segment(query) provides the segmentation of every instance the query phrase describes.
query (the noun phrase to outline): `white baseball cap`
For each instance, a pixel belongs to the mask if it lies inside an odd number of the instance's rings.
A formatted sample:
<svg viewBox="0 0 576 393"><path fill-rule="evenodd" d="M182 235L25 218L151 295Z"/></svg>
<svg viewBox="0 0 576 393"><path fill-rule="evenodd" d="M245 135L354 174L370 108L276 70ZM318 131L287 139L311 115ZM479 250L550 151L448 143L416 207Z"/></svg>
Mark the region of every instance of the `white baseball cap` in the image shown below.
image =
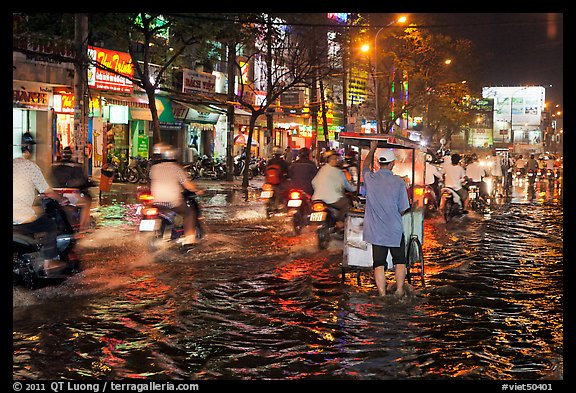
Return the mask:
<svg viewBox="0 0 576 393"><path fill-rule="evenodd" d="M395 155L393 151L388 149L385 149L380 152L378 159L379 163L382 163L386 164L391 162L395 160L396 159Z"/></svg>

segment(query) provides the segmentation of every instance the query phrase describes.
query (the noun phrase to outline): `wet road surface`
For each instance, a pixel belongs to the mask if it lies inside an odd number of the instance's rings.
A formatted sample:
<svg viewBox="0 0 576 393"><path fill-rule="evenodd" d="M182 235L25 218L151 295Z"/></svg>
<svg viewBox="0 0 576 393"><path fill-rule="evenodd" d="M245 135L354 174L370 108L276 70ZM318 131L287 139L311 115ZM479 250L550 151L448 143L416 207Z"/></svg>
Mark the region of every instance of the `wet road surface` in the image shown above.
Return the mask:
<svg viewBox="0 0 576 393"><path fill-rule="evenodd" d="M133 201L128 192L95 208L99 227L81 242L84 271L58 286L31 290L15 288L13 302L13 375L15 379L123 379L127 378L205 380L320 379L429 380L451 379L478 380L563 379L563 216L561 188L543 186L532 200L520 186L511 200L501 201L487 217L474 213L446 225L438 216L426 220L423 246L426 269L426 287L416 282L409 297L400 301L391 296L379 299L371 273L362 273L359 285L351 273L341 280L342 241L333 240L327 251L318 252L313 232L307 231L294 238L286 216L267 220L255 189L246 202L238 188L211 186L201 199L208 233L202 244L187 253L175 246L150 254L144 238L137 232Z"/></svg>

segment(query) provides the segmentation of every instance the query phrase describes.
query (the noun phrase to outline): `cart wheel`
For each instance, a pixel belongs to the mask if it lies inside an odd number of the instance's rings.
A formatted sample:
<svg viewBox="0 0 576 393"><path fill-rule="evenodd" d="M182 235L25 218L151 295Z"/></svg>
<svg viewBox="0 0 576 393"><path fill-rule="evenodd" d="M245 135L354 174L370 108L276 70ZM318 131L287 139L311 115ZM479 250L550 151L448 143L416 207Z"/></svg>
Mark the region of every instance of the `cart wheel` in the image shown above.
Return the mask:
<svg viewBox="0 0 576 393"><path fill-rule="evenodd" d="M413 276L419 276L423 286L425 285L424 276L424 262L421 243L418 237L414 235L412 235L409 241L407 252L407 274L406 274L408 283L411 284Z"/></svg>

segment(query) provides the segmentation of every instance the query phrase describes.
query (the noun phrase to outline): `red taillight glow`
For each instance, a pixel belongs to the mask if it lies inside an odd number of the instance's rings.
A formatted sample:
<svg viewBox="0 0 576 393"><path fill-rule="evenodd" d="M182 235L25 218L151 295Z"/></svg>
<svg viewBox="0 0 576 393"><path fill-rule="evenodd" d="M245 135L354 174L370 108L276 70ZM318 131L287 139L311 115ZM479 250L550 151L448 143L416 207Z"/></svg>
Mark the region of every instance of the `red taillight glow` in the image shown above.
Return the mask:
<svg viewBox="0 0 576 393"><path fill-rule="evenodd" d="M290 199L301 199L301 193L298 191L292 191L290 194Z"/></svg>
<svg viewBox="0 0 576 393"><path fill-rule="evenodd" d="M158 215L158 209L154 207L149 207L151 208L146 208L142 209L142 214L147 217L154 216Z"/></svg>
<svg viewBox="0 0 576 393"><path fill-rule="evenodd" d="M312 210L318 212L323 211L325 210L324 205L323 203L314 203L312 206Z"/></svg>
<svg viewBox="0 0 576 393"><path fill-rule="evenodd" d="M138 199L142 201L151 201L155 198L150 194L142 194L138 196Z"/></svg>

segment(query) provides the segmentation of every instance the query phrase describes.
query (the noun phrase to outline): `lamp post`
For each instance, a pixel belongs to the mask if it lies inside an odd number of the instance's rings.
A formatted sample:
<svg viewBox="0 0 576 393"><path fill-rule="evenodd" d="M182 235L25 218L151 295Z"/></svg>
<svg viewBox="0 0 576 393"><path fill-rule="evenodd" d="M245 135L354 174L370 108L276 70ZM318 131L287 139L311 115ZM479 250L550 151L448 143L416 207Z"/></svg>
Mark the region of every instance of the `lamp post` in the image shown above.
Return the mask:
<svg viewBox="0 0 576 393"><path fill-rule="evenodd" d="M403 23L406 21L406 17L401 17L397 20L395 20L380 28L377 32L374 39L374 57L375 61L374 70L375 97L375 101L377 124L377 133L380 134L382 133L382 121L380 113L379 98L379 91L378 87L379 87L377 78L378 68L377 51L377 47L378 37L381 31L386 28L391 26L396 23Z"/></svg>
<svg viewBox="0 0 576 393"><path fill-rule="evenodd" d="M512 152L514 152L514 141L513 120L513 99L514 95L520 91L527 89L529 87L523 87L513 92L510 97L510 139L512 147Z"/></svg>

